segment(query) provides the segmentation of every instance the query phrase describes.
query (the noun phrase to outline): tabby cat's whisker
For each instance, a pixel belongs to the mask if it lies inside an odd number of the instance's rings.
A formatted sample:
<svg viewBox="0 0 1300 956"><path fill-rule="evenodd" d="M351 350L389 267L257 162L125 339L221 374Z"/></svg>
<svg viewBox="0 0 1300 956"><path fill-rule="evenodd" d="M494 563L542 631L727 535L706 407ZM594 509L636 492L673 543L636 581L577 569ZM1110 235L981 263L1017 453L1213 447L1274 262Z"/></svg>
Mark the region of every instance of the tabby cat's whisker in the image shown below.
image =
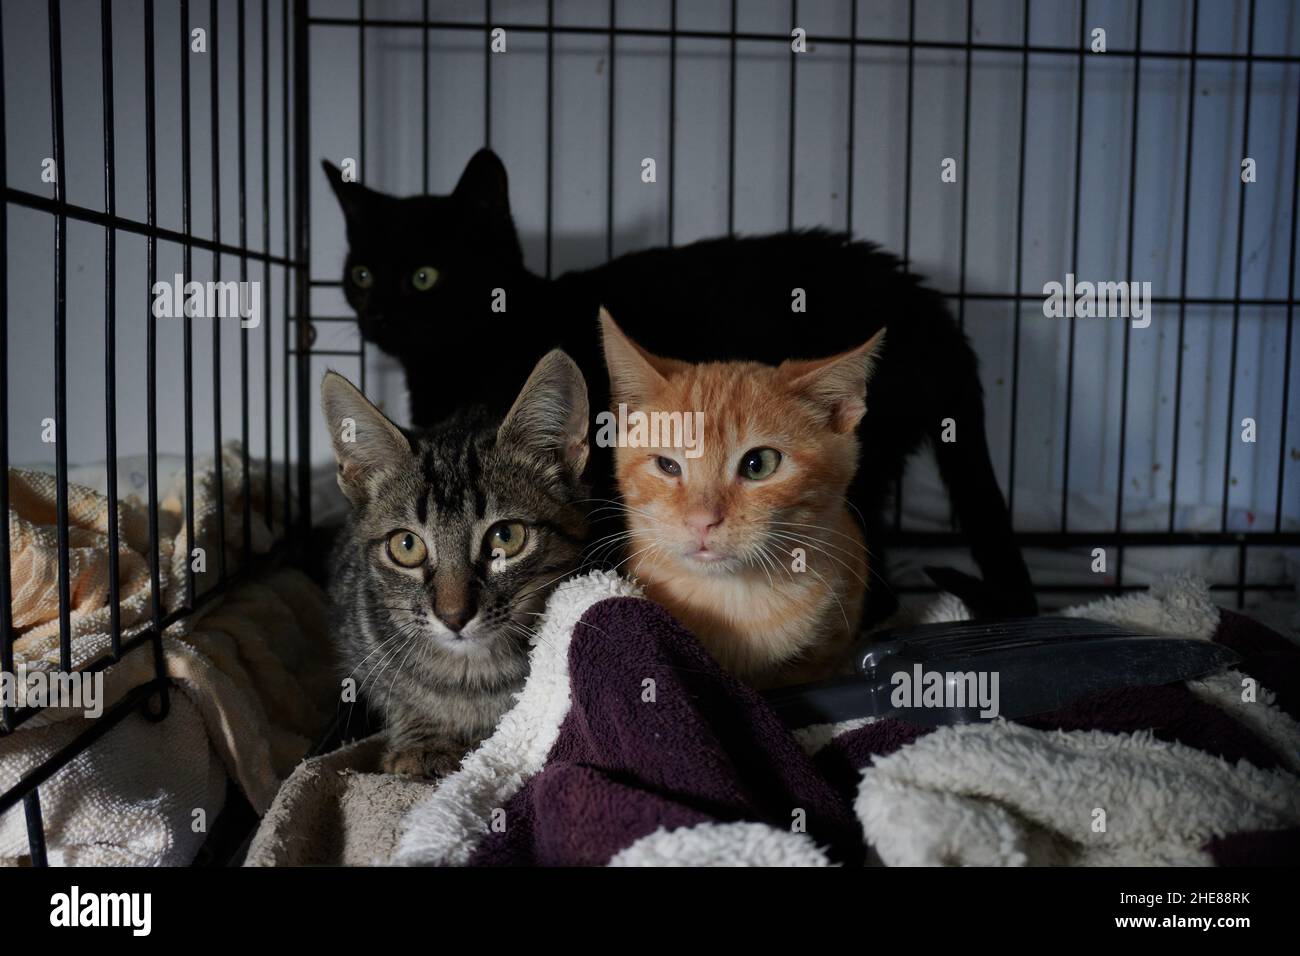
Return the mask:
<svg viewBox="0 0 1300 956"><path fill-rule="evenodd" d="M418 641L418 635L414 635L407 641L408 649L405 655L394 671L390 684L387 700L385 705L386 709L391 703L392 695L396 681L412 651L422 643L432 643Z"/></svg>
<svg viewBox="0 0 1300 956"><path fill-rule="evenodd" d="M582 499L581 502L601 502L605 503L603 507L592 510L589 514L593 516L605 512L610 512L624 514L635 514L660 524L665 523L662 519L646 511L633 507L612 499L592 498L590 499Z"/></svg>
<svg viewBox="0 0 1300 956"><path fill-rule="evenodd" d="M360 667L376 653L381 651L392 642L406 635L409 629L415 629L412 621L399 626L394 632L383 640L360 661L351 670L344 678L344 680L352 678ZM343 732L345 739L350 726L352 710L360 701L358 699L351 702L348 716ZM357 683L357 690L362 690L364 686L364 679ZM336 714L343 704L341 695L336 710Z"/></svg>
<svg viewBox="0 0 1300 956"><path fill-rule="evenodd" d="M505 623L511 628L523 634L527 637L533 637L554 650L558 653L558 648L547 639L541 635L539 631L513 619L507 619Z"/></svg>
<svg viewBox="0 0 1300 956"><path fill-rule="evenodd" d="M377 653L392 641L402 636L406 633L406 629L415 627L416 622L405 622L398 627L398 629L382 641L359 661L344 678L352 677L359 668L376 653Z"/></svg>

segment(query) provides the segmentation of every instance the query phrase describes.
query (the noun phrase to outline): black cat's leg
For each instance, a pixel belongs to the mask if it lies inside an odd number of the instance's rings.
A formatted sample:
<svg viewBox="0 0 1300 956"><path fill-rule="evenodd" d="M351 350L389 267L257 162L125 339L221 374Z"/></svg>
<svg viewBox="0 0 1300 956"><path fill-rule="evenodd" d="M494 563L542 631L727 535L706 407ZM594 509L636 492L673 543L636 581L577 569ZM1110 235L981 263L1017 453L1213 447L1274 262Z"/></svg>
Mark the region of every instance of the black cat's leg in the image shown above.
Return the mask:
<svg viewBox="0 0 1300 956"><path fill-rule="evenodd" d="M898 611L899 599L889 579L885 540L892 523L892 512L885 507L898 480L898 475L882 474L878 468L862 466L846 498L853 517L862 529L867 553L867 585L861 625L862 629L879 624ZM862 434L864 447L879 449L886 440L886 431L880 419L865 422ZM905 458L900 453L897 458L901 466Z"/></svg>
<svg viewBox="0 0 1300 956"><path fill-rule="evenodd" d="M934 403L929 431L939 470L950 495L959 527L970 546L973 559L982 572L986 591L980 604L986 612L998 616L1024 616L1037 614L1037 603L1030 577L1012 530L1011 519L990 458L985 427L983 394L973 367L970 374L950 378L944 401Z"/></svg>
<svg viewBox="0 0 1300 956"><path fill-rule="evenodd" d="M877 625L891 617L899 608L899 599L888 578L886 551L883 542L883 523L878 521L868 522L867 535L877 543L869 546L870 550L868 568L868 587L863 607L861 628L865 629L871 626Z"/></svg>

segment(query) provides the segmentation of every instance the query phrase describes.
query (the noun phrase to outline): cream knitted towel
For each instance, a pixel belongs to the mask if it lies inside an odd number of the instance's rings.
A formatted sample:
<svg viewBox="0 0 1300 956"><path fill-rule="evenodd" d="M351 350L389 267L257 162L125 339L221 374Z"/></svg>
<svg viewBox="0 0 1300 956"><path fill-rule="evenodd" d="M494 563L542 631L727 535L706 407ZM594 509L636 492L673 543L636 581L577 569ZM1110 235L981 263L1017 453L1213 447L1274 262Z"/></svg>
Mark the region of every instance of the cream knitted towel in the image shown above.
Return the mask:
<svg viewBox="0 0 1300 956"><path fill-rule="evenodd" d="M298 572L283 571L237 589L218 603L168 629L165 640L166 671L181 687L168 720L153 726L134 714L41 789L53 861L89 863L186 863L202 840L204 826L220 809L226 770L260 814L268 807L278 786L324 724L333 695L323 594ZM55 669L58 658L57 541L53 475L15 469L10 471L10 549L16 628L15 663L30 671ZM69 485L69 575L73 665L79 668L109 651L108 499L87 487ZM151 618L146 507L133 497L118 504L120 611L124 637L144 631ZM83 729L87 721L78 710L49 708L0 741L0 791L7 788ZM182 499L174 492L159 503L161 603L167 611L184 603L187 545ZM206 570L196 575L196 594L210 586L217 570L214 471L208 466L195 474L195 542L205 550ZM242 467L237 445L223 452L228 569L236 568L242 539ZM154 676L152 655L137 649L105 672L103 709ZM0 817L0 862L20 862L27 849L21 811ZM263 488L260 467L249 470L254 521L250 531L254 552L267 551L272 539L257 492Z"/></svg>

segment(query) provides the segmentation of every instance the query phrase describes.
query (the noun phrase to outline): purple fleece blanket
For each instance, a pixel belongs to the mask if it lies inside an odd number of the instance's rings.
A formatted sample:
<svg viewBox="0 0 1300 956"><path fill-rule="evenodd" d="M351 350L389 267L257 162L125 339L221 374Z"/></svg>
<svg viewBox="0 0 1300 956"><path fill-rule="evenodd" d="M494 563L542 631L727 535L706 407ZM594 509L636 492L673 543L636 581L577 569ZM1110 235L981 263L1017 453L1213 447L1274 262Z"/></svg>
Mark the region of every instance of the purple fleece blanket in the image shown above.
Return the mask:
<svg viewBox="0 0 1300 956"><path fill-rule="evenodd" d="M635 596L635 587L612 576L581 579L553 600L533 653L533 672L519 702L488 741L410 813L396 861L409 864L560 865L965 863L980 864L1216 864L1295 862L1300 854L1300 652L1289 641L1244 616L1213 608L1203 587L1188 581L1079 610L1088 617L1175 622L1183 631L1233 647L1243 659L1239 669L1192 683L1109 691L1033 718L931 729L893 718L789 731L759 695L721 671L688 631L657 605Z"/></svg>
<svg viewBox="0 0 1300 956"><path fill-rule="evenodd" d="M860 863L863 857L862 838L847 795L833 786L757 694L720 670L695 639L662 608L644 599L616 598L597 603L584 615L569 650L572 704L544 770L532 778L506 807L507 829L486 839L470 861L475 864L603 864L622 849L659 828L672 829L716 822L758 821L789 830L795 808L806 810L807 832L843 863ZM621 635L616 643L603 635Z"/></svg>

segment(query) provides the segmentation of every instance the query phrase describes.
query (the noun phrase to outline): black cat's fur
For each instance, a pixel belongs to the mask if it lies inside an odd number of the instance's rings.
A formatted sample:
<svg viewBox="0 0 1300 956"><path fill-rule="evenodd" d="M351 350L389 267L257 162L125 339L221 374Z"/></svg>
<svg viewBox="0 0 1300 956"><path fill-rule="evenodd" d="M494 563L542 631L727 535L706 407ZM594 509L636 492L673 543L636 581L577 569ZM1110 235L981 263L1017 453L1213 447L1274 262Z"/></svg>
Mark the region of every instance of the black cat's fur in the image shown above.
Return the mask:
<svg viewBox="0 0 1300 956"><path fill-rule="evenodd" d="M685 247L653 249L621 256L599 267L547 280L527 271L509 207L506 170L494 153L482 149L470 161L453 194L395 198L346 181L328 161L323 166L345 213L349 248L342 285L365 338L396 358L406 371L413 424L432 425L468 403L507 404L541 355L558 346L575 359L588 381L592 411L609 408L608 382L597 332L597 312L603 303L628 336L655 354L691 361L744 359L776 364L786 359L823 357L856 347L887 325L886 351L871 384L861 431L863 460L849 497L866 521L866 539L881 567L882 512L910 454L929 438L962 531L984 576L985 588L970 598L989 614L1033 614L1036 602L988 453L976 356L939 296L876 245L824 230L695 242ZM589 474L597 494L609 494L612 479L610 450L593 447ZM893 606L892 596L877 586L871 595L868 618L878 618ZM420 292L411 281L416 270L431 266L439 272L433 288ZM373 283L364 290L351 277L358 264L369 269ZM957 442L939 439L945 417L957 421ZM794 289L803 289L807 311L793 312Z"/></svg>

